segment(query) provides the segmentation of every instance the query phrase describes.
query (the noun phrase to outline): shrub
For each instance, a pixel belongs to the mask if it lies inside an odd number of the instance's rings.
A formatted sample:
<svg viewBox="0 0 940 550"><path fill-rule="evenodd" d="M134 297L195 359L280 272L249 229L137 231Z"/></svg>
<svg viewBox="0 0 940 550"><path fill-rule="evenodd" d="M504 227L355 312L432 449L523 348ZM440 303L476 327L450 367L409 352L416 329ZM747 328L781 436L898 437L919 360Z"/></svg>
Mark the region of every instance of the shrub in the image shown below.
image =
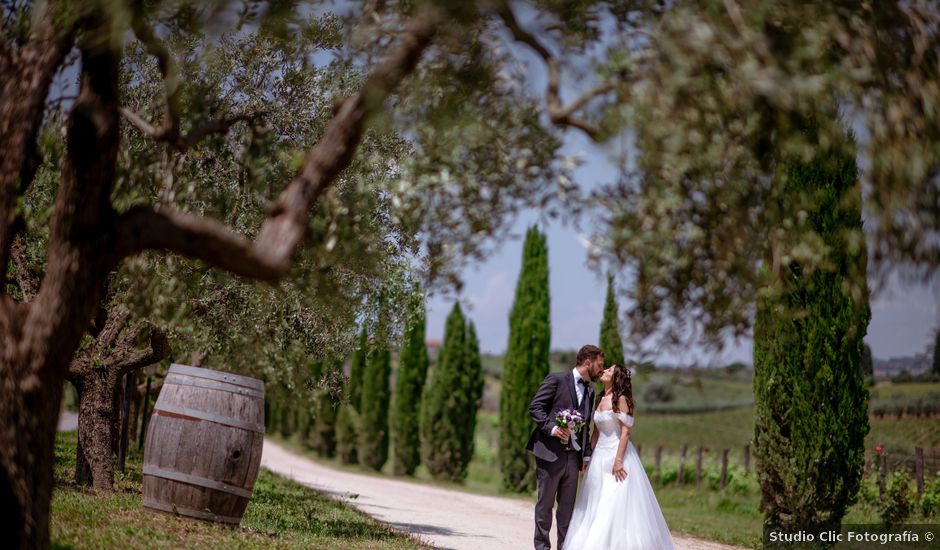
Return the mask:
<svg viewBox="0 0 940 550"><path fill-rule="evenodd" d="M932 517L936 515L940 517L940 472L938 472L931 483L926 484L923 496L921 498L920 506L922 515L926 518Z"/></svg>
<svg viewBox="0 0 940 550"><path fill-rule="evenodd" d="M357 443L357 433L358 415L351 404L344 404L339 410L336 423L336 452L342 462L348 464L354 464L358 463Z"/></svg>
<svg viewBox="0 0 940 550"><path fill-rule="evenodd" d="M907 469L900 469L891 475L889 487L887 487L884 495L879 500L879 513L885 526L897 526L903 524L910 516L914 512L916 500L916 494L911 482L911 477Z"/></svg>
<svg viewBox="0 0 940 550"><path fill-rule="evenodd" d="M663 403L673 401L674 397L674 392L672 386L665 383L653 382L648 385L644 391L643 396L644 400L648 403Z"/></svg>

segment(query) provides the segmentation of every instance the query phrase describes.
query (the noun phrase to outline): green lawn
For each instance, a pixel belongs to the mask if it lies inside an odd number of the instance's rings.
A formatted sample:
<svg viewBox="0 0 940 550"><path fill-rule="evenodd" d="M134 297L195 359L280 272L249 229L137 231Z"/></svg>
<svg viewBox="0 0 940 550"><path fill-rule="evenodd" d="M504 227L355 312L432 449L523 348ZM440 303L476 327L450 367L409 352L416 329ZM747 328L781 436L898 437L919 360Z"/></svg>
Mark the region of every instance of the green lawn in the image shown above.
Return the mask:
<svg viewBox="0 0 940 550"><path fill-rule="evenodd" d="M52 505L51 527L53 548L192 548L223 549L302 548L335 549L357 548L408 549L426 548L411 538L393 531L369 517L341 503L265 470L260 474L251 500L241 525L237 528L142 510L141 479L141 455L135 452L130 456L126 474L118 474L115 492L99 496L72 484L76 440L74 433L57 435L55 477L56 485Z"/></svg>

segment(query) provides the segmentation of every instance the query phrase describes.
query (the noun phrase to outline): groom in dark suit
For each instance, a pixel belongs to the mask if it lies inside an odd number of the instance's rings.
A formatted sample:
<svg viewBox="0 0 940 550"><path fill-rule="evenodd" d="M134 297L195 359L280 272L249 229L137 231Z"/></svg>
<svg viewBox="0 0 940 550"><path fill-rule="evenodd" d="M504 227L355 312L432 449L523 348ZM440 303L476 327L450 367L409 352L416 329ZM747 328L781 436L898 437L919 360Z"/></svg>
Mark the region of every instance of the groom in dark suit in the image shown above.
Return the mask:
<svg viewBox="0 0 940 550"><path fill-rule="evenodd" d="M592 345L585 345L578 352L575 369L547 375L529 406L530 415L537 425L527 444L527 450L536 456L536 469L538 484L538 498L535 510L535 530L534 545L536 550L551 550L549 534L551 528L553 503L557 500L558 506L556 513L559 549L563 545L573 511L577 490L579 475L591 458L590 429L594 407L593 382L599 378L604 368L604 355L601 349ZM580 410L585 425L572 435L567 429L556 426L555 419L558 412L564 409ZM572 439L578 442L579 451L573 444Z"/></svg>

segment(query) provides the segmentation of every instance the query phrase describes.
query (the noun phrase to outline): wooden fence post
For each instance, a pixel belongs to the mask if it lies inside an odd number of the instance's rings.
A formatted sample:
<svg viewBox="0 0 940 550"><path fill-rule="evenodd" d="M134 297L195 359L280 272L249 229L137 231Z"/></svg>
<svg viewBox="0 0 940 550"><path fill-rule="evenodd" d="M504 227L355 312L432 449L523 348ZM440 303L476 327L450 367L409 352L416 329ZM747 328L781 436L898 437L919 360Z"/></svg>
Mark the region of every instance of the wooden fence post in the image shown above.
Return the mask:
<svg viewBox="0 0 940 550"><path fill-rule="evenodd" d="M661 482L662 477L661 472L661 462L662 452L664 445L660 444L656 446L655 457L655 477L657 482Z"/></svg>
<svg viewBox="0 0 940 550"><path fill-rule="evenodd" d="M744 447L743 456L743 464L745 472L750 472L750 444L746 444Z"/></svg>
<svg viewBox="0 0 940 550"><path fill-rule="evenodd" d="M125 375L125 385L123 393L122 413L121 418L118 467L121 472L125 472L125 465L129 442L129 417L131 396L131 392L135 390L133 372L127 372Z"/></svg>
<svg viewBox="0 0 940 550"><path fill-rule="evenodd" d="M720 482L720 489L724 489L726 482L727 478L728 456L730 449L725 448L722 452L722 464Z"/></svg>
<svg viewBox="0 0 940 550"><path fill-rule="evenodd" d="M885 486L887 471L887 451L883 450L880 454L879 461L879 473L878 478L879 492L879 496L883 498L885 491Z"/></svg>
<svg viewBox="0 0 940 550"><path fill-rule="evenodd" d="M683 474L684 468L684 464L687 452L688 444L684 444L681 453L677 472L676 487L680 487L682 483Z"/></svg>
<svg viewBox="0 0 940 550"><path fill-rule="evenodd" d="M699 444L697 451L696 464L696 487L699 488L701 487L702 465L704 446Z"/></svg>
<svg viewBox="0 0 940 550"><path fill-rule="evenodd" d="M138 447L140 451L143 449L145 438L145 434L148 417L148 410L151 386L151 377L147 375L145 393L142 407L141 424L139 438L139 443Z"/></svg>
<svg viewBox="0 0 940 550"><path fill-rule="evenodd" d="M915 460L915 474L917 486L918 500L922 498L924 491L925 480L924 479L924 453L922 447L915 447L915 451L916 455Z"/></svg>

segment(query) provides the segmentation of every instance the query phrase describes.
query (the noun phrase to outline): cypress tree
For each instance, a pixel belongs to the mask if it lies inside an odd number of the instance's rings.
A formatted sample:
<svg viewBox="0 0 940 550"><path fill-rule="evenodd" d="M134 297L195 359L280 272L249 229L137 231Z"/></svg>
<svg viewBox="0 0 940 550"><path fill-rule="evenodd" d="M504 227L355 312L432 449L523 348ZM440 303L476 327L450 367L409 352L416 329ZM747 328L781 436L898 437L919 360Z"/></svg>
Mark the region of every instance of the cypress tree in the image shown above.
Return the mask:
<svg viewBox="0 0 940 550"><path fill-rule="evenodd" d="M435 479L462 481L466 474L465 464L469 461L463 455L466 449L464 441L465 417L468 413L463 385L463 370L466 352L466 326L459 302L455 304L446 321L444 341L438 355L438 361L431 375L428 388L423 395L421 415L422 447L422 461Z"/></svg>
<svg viewBox="0 0 940 550"><path fill-rule="evenodd" d="M349 401L358 413L360 407L364 373L365 373L369 349L369 337L366 326L363 325L359 338L357 347L354 351L351 359L348 388L348 395Z"/></svg>
<svg viewBox="0 0 940 550"><path fill-rule="evenodd" d="M388 459L389 431L388 415L390 398L390 385L391 363L390 352L382 334L377 334L367 356L367 361L359 409L358 442L357 452L360 463L377 471L381 469Z"/></svg>
<svg viewBox="0 0 940 550"><path fill-rule="evenodd" d="M530 402L544 378L549 373L550 323L548 267L548 255L546 239L534 226L527 231L523 252L523 259L510 318L509 342L504 365L500 396L500 431L499 460L503 486L510 491L522 492L533 490L536 482L534 462L525 448L525 443L534 427L528 412Z"/></svg>
<svg viewBox="0 0 940 550"><path fill-rule="evenodd" d="M391 430L394 474L399 475L413 475L420 462L420 423L419 419L422 391L426 380L429 361L425 340L425 312L423 308L410 322L405 331L397 372L391 419Z"/></svg>
<svg viewBox="0 0 940 550"><path fill-rule="evenodd" d="M363 325L356 348L353 353L350 362L350 374L345 386L346 403L339 408L336 425L337 451L342 462L349 464L354 464L359 462L358 444L359 412L361 401L363 378L365 374L367 358L369 349L367 327Z"/></svg>
<svg viewBox="0 0 940 550"><path fill-rule="evenodd" d="M863 348L863 353L861 363L863 377L869 385L874 385L874 379L873 358L870 346L866 343Z"/></svg>
<svg viewBox="0 0 940 550"><path fill-rule="evenodd" d="M346 464L354 464L358 463L357 441L357 434L358 414L351 403L343 403L338 410L336 425L336 452L342 462Z"/></svg>
<svg viewBox="0 0 940 550"><path fill-rule="evenodd" d="M940 375L940 330L937 330L935 334L935 341L933 355L933 364L932 369L934 374Z"/></svg>
<svg viewBox="0 0 940 550"><path fill-rule="evenodd" d="M342 373L342 362L334 359L323 364L318 378L318 386L315 388L311 407L310 426L308 430L308 446L320 456L329 458L336 455L336 428L339 404L329 387L325 387L321 382L334 380Z"/></svg>
<svg viewBox="0 0 940 550"><path fill-rule="evenodd" d="M765 528L804 529L823 527L838 529L847 508L855 499L862 475L865 436L868 431L868 389L862 374L863 341L870 317L866 272L867 258L860 211L861 197L853 148L848 152L832 150L818 153L810 161L786 159L781 165L784 193L792 203L783 205L803 217L811 238L820 238L831 251L831 268L804 269L796 260L781 267L779 277L760 293L754 332L754 384L756 403L755 453Z"/></svg>
<svg viewBox="0 0 940 550"><path fill-rule="evenodd" d="M624 364L623 345L619 325L619 309L614 291L613 276L608 274L608 284L602 321L600 329L599 346L603 350L605 358L605 368L615 364Z"/></svg>
<svg viewBox="0 0 940 550"><path fill-rule="evenodd" d="M466 412L463 416L465 423L462 433L464 445L464 449L462 453L464 471L465 472L474 453L475 430L477 422L477 414L481 405L484 386L484 379L478 339L475 326L471 320L467 327L466 350L464 357L462 393L466 400L464 408Z"/></svg>

